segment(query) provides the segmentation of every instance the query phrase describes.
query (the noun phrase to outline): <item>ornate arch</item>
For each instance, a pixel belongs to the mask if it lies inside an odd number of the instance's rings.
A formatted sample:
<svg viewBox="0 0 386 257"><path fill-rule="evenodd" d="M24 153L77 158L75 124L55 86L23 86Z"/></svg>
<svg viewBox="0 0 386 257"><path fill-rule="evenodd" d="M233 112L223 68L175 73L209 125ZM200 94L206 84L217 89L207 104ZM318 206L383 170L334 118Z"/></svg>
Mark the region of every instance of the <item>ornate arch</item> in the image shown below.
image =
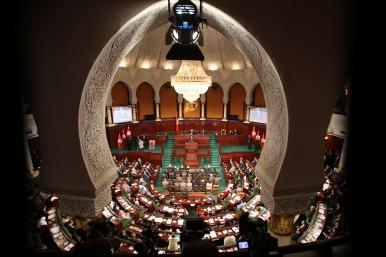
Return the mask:
<svg viewBox="0 0 386 257"><path fill-rule="evenodd" d="M98 187L112 182L117 174L113 174L115 165L107 141L105 129L105 107L112 84L113 74L117 71L119 62L143 37L145 33L163 24L168 18L168 10L167 5L164 1L160 1L145 9L129 21L112 37L102 50L94 63L86 80L81 97L79 109L79 137L82 155L89 175L94 183ZM288 137L288 113L286 100L283 87L278 74L270 58L258 41L244 28L235 20L220 10L207 3L203 5L205 15L209 24L230 40L244 55L249 57L252 65L260 79L267 103L268 115L266 142L257 167L257 174L263 185L262 197L269 208L273 209L273 187L280 171L286 153ZM95 201L99 204L108 205L108 198L104 196L103 201Z"/></svg>

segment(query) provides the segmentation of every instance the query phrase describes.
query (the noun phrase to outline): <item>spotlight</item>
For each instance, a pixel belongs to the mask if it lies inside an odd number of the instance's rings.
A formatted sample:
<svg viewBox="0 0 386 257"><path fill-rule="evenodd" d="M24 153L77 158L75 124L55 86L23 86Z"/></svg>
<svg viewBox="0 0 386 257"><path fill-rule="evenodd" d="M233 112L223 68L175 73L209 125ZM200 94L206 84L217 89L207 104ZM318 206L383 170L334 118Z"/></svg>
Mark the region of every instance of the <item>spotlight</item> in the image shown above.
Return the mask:
<svg viewBox="0 0 386 257"><path fill-rule="evenodd" d="M166 34L165 38L166 44L173 44L165 59L172 60L205 60L197 44L203 45L203 39L201 30L199 26L202 23L206 23L206 19L201 18L202 12L202 0L200 2L200 15L198 15L198 10L196 5L190 0L179 0L173 7L173 15L171 15L170 0L168 0L169 14L169 21L172 23Z"/></svg>

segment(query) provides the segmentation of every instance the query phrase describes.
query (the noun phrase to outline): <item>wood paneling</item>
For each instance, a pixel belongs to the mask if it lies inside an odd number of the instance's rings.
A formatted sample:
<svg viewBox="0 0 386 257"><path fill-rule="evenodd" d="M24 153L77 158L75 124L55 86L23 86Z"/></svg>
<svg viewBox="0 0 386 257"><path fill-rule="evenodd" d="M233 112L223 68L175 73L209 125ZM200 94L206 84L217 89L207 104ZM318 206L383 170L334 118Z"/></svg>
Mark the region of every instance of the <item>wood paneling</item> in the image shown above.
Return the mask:
<svg viewBox="0 0 386 257"><path fill-rule="evenodd" d="M138 118L139 120L143 120L146 114L147 115L155 115L154 104L154 93L153 89L148 83L144 82L137 89L136 94L138 102L137 105L138 114Z"/></svg>
<svg viewBox="0 0 386 257"><path fill-rule="evenodd" d="M160 92L160 115L161 119L164 118L175 118L178 111L177 98L177 94L174 89L174 88L170 86L170 83L167 83L161 87Z"/></svg>
<svg viewBox="0 0 386 257"><path fill-rule="evenodd" d="M240 120L244 120L245 102L246 93L244 88L241 84L235 83L231 88L229 94L229 114L232 115L237 115L239 121Z"/></svg>
<svg viewBox="0 0 386 257"><path fill-rule="evenodd" d="M252 105L255 106L262 107L266 107L264 96L262 89L260 84L258 83L255 88L253 94L253 100Z"/></svg>
<svg viewBox="0 0 386 257"><path fill-rule="evenodd" d="M213 83L213 84L208 90L206 94L206 117L209 118L214 118L221 119L223 116L223 98L224 94L222 89L221 86L216 83Z"/></svg>
<svg viewBox="0 0 386 257"><path fill-rule="evenodd" d="M129 91L127 86L124 82L118 81L118 82L114 84L111 91L112 101L112 106L126 106L130 104L129 97Z"/></svg>
<svg viewBox="0 0 386 257"><path fill-rule="evenodd" d="M193 109L191 107L193 106L189 102L184 100L183 107L183 117L186 118L200 118L201 104L200 98L196 100L196 103L192 104L197 108Z"/></svg>

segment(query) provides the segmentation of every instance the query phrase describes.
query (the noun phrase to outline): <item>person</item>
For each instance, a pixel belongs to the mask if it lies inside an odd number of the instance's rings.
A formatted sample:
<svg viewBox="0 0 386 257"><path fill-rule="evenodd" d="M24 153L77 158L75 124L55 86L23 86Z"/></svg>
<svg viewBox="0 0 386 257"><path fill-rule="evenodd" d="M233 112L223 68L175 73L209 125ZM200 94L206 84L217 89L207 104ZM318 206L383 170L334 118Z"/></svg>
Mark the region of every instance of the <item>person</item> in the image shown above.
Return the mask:
<svg viewBox="0 0 386 257"><path fill-rule="evenodd" d="M144 142L138 135L138 145L139 151L142 151L144 148Z"/></svg>
<svg viewBox="0 0 386 257"><path fill-rule="evenodd" d="M179 250L178 239L176 236L175 232L171 232L173 233L169 236L168 240L169 244L168 245L167 250L173 251L177 251Z"/></svg>
<svg viewBox="0 0 386 257"><path fill-rule="evenodd" d="M183 249L181 256L182 257L198 257L196 256L203 257L219 257L219 252L217 247L212 241L208 240L193 240L186 244L186 245Z"/></svg>
<svg viewBox="0 0 386 257"><path fill-rule="evenodd" d="M252 138L250 134L249 134L247 139L248 143L248 149L251 149L252 142Z"/></svg>
<svg viewBox="0 0 386 257"><path fill-rule="evenodd" d="M236 238L232 235L227 235L229 236L225 237L224 242L224 247L228 247L227 248L229 247L236 246Z"/></svg>

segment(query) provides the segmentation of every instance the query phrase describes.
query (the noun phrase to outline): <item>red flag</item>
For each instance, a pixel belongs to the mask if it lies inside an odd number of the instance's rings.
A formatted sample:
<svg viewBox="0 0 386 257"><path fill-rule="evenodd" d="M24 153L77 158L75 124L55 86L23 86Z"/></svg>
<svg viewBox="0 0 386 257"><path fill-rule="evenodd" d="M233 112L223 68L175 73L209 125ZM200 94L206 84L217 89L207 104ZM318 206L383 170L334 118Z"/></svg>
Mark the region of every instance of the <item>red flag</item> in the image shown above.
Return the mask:
<svg viewBox="0 0 386 257"><path fill-rule="evenodd" d="M261 143L260 140L261 138L259 128L256 136L256 142L257 140L259 145Z"/></svg>
<svg viewBox="0 0 386 257"><path fill-rule="evenodd" d="M131 132L129 126L128 126L126 134L127 138L131 138Z"/></svg>
<svg viewBox="0 0 386 257"><path fill-rule="evenodd" d="M178 112L176 115L176 132L179 132L180 128L179 129L178 116Z"/></svg>
<svg viewBox="0 0 386 257"><path fill-rule="evenodd" d="M264 131L261 139L261 147L263 147L265 142L265 138Z"/></svg>
<svg viewBox="0 0 386 257"><path fill-rule="evenodd" d="M124 129L122 129L122 140L125 140L126 139L126 135Z"/></svg>
<svg viewBox="0 0 386 257"><path fill-rule="evenodd" d="M118 148L121 149L123 145L122 142L121 136L119 132L117 143Z"/></svg>
<svg viewBox="0 0 386 257"><path fill-rule="evenodd" d="M253 126L253 129L251 133L252 140L255 140L256 135L255 126Z"/></svg>

